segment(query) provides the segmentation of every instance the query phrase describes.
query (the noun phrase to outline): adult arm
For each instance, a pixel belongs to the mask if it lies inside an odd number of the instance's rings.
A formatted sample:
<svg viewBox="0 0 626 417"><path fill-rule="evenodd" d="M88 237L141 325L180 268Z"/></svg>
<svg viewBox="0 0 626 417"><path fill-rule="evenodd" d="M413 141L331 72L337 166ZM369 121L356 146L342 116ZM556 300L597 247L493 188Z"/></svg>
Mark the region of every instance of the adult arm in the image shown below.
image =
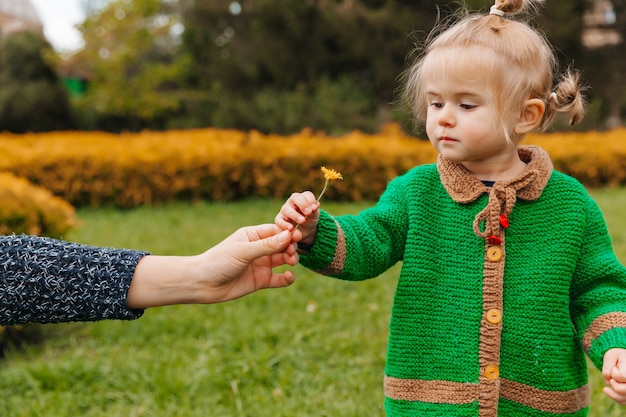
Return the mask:
<svg viewBox="0 0 626 417"><path fill-rule="evenodd" d="M123 249L104 248L84 245L48 238L23 235L0 236L0 325L8 325L28 323L46 323L76 321L92 321L106 319L118 319L129 320L138 318L144 312L140 309L128 309L126 302L127 292L137 264L148 252Z"/></svg>
<svg viewBox="0 0 626 417"><path fill-rule="evenodd" d="M0 326L33 322L43 323L113 319L132 320L141 316L145 308L175 304L194 303L208 304L232 300L264 288L275 288L289 285L295 280L292 272L275 273L272 268L284 264L295 265L298 260L289 232L282 232L276 225L261 225L241 228L216 246L197 256L154 256L142 251L95 247L46 238L22 235L0 236Z"/></svg>
<svg viewBox="0 0 626 417"><path fill-rule="evenodd" d="M288 231L283 231L275 225L268 224L241 228L214 247L199 255L193 256L146 256L137 265L128 294L127 305L132 308L144 308L176 304L207 304L228 301L241 297L261 289L283 287L291 284L294 279L292 271L273 272L273 268L284 264L295 265L299 259L295 251L295 244L290 244L291 236Z"/></svg>

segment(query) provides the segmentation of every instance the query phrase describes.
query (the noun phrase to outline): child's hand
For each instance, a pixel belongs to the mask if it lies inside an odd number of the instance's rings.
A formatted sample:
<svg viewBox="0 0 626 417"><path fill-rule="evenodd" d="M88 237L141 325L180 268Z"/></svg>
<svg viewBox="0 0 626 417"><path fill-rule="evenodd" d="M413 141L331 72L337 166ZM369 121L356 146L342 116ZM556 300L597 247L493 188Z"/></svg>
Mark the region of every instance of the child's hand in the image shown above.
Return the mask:
<svg viewBox="0 0 626 417"><path fill-rule="evenodd" d="M294 231L292 235L293 241L305 244L310 244L314 243L317 230L317 225L319 218L319 210L320 204L316 199L313 193L309 191L292 194L282 207L275 219L275 224L284 229ZM299 225L297 230L294 229Z"/></svg>
<svg viewBox="0 0 626 417"><path fill-rule="evenodd" d="M611 349L606 352L603 359L603 366L602 373L607 385L603 390L606 395L621 405L626 405L626 349L619 349Z"/></svg>

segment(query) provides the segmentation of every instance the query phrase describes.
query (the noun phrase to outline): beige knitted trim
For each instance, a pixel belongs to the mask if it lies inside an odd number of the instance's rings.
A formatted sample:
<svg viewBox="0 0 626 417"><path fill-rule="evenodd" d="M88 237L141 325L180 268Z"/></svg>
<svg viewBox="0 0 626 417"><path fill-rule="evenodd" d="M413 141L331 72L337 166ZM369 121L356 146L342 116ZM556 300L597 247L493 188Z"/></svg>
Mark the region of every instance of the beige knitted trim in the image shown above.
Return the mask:
<svg viewBox="0 0 626 417"><path fill-rule="evenodd" d="M585 351L589 353L593 341L605 332L614 328L621 327L626 327L626 313L615 312L600 316L595 319L588 328L582 339L582 344Z"/></svg>
<svg viewBox="0 0 626 417"><path fill-rule="evenodd" d="M590 402L590 389L587 384L577 389L566 391L548 391L540 389L514 381L502 379L501 396L503 398L544 412L558 414L565 414L574 413L589 406Z"/></svg>
<svg viewBox="0 0 626 417"><path fill-rule="evenodd" d="M519 158L527 164L526 168L519 176L510 180L496 182L492 187L487 187L461 164L447 160L440 155L437 166L443 185L453 200L459 203L471 203L485 193L490 194L486 208L476 215L473 226L475 234L485 240L483 279L483 318L481 322L479 341L479 363L480 369L478 389L479 417L497 416L498 403L502 379L499 376L501 337L501 320L491 321L487 320L488 312L495 312L501 317L503 310L503 285L505 257L505 230L509 227L508 219L518 198L526 200L535 200L539 198L551 175L553 167L549 157L546 152L536 146L523 146L518 148Z"/></svg>
<svg viewBox="0 0 626 417"><path fill-rule="evenodd" d="M446 381L433 381L406 379L402 379L385 376L385 393L387 397L398 400L413 401L447 404L468 404L479 400L479 385ZM558 414L574 413L589 406L590 402L590 390L588 384L570 391L552 391L544 390L506 379L500 379L500 397L539 411ZM490 416L497 417L497 410L492 410Z"/></svg>
<svg viewBox="0 0 626 417"><path fill-rule="evenodd" d="M345 263L346 257L346 242L345 235L342 229L335 219L335 223L337 230L337 236L336 247L333 259L329 265L325 269L317 271L315 271L323 275L332 275L337 274L343 271Z"/></svg>
<svg viewBox="0 0 626 417"><path fill-rule="evenodd" d="M454 201L461 203L468 203L474 201L484 193L489 193L489 188L467 170L462 164L450 161L439 155L437 166L443 185ZM553 166L549 156L544 150L536 146L521 146L517 148L521 159L527 164L527 168L518 178L511 180L502 182L504 189L514 183L519 183L519 179L525 176L528 171L534 171L536 176L534 181L527 183L517 191L517 197L526 200L535 200L539 198L549 179L553 170Z"/></svg>
<svg viewBox="0 0 626 417"><path fill-rule="evenodd" d="M491 310L503 311L503 280L505 255L503 242L498 246L502 252L502 256L499 261L493 262L485 255L483 275L483 317L481 321L479 341L479 365L480 369L479 382L479 417L497 416L500 382L500 378L488 377L486 370L490 367L495 367L499 374L502 322L494 324L486 320L487 313ZM486 238L485 243L485 254L492 245ZM499 235L504 240L504 234Z"/></svg>
<svg viewBox="0 0 626 417"><path fill-rule="evenodd" d="M478 384L473 384L436 380L425 380L403 379L385 376L384 380L385 394L389 398L408 401L417 401L433 403L456 404L464 404L471 403L477 400L478 396L479 388Z"/></svg>

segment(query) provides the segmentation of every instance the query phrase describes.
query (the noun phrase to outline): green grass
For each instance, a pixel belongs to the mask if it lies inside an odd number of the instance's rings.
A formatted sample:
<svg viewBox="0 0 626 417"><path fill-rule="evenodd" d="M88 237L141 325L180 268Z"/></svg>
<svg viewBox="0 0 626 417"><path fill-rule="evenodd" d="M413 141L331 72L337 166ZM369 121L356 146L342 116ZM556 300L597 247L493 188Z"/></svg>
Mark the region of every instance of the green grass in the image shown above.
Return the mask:
<svg viewBox="0 0 626 417"><path fill-rule="evenodd" d="M0 363L0 408L2 417L119 416L233 416L237 417L282 416L384 416L382 382L388 321L397 273L397 267L377 279L358 283L349 283L320 277L298 266L296 270L298 281L290 288L260 292L230 303L205 306L181 306L151 309L141 319L130 322L111 321L37 326L31 328L45 341L29 343L19 349L11 350ZM145 249L158 254L195 254L216 243L240 226L271 221L282 203L278 201L252 200L243 202L187 205L178 203L156 208L144 207L129 211L102 209L79 210L82 225L66 238L88 244ZM594 191L594 195L605 212L618 255L622 261L626 260L626 234L624 213L626 189ZM598 371L591 369L595 389L592 416L619 416L624 411L602 396ZM334 213L356 212L368 204L325 204L325 208Z"/></svg>

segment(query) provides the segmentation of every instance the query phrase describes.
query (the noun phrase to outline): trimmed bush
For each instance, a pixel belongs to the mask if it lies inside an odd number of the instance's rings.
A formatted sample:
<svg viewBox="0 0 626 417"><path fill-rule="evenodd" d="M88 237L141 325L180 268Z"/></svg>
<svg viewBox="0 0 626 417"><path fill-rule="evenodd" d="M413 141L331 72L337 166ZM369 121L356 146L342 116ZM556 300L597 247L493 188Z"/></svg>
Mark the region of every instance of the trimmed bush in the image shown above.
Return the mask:
<svg viewBox="0 0 626 417"><path fill-rule="evenodd" d="M380 134L372 135L356 131L336 138L307 129L295 135L285 136L221 129L178 130L117 135L97 132L79 132L13 135L0 135L0 169L11 172L49 190L76 206L114 205L124 207L178 200L235 200L253 196L283 199L293 192L306 189L319 190L323 184L320 165L339 170L346 180L337 183L328 191L327 199L348 201L373 200L381 194L389 180L414 166L436 161L436 152L430 143L404 134L397 125L388 125ZM551 154L555 168L577 178L587 186L626 185L626 129L618 129L608 132L530 134L524 142L541 146Z"/></svg>
<svg viewBox="0 0 626 417"><path fill-rule="evenodd" d="M75 210L67 201L53 195L48 191L10 173L0 172L0 234L4 235L13 233L22 234L40 235L59 238L75 224Z"/></svg>

